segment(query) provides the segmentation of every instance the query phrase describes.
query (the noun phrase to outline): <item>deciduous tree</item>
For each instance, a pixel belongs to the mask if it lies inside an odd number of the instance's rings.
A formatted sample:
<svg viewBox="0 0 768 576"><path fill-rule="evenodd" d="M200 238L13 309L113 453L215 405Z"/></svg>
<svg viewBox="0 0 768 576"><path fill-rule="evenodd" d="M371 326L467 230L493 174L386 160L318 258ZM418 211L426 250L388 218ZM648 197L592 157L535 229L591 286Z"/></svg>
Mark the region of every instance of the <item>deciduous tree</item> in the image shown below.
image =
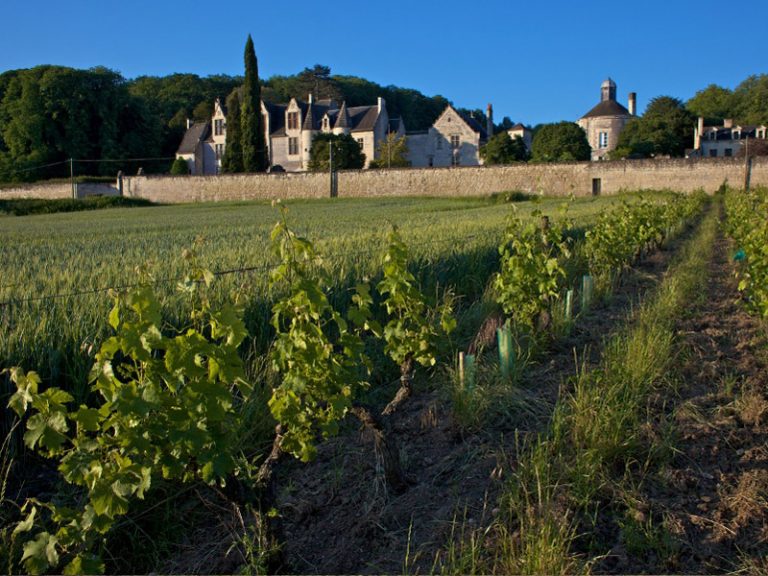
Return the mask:
<svg viewBox="0 0 768 576"><path fill-rule="evenodd" d="M405 136L399 136L395 133L389 133L385 139L381 141L377 147L377 152L378 158L369 163L371 168L385 168L408 167L412 164L407 158L408 154L408 148Z"/></svg>
<svg viewBox="0 0 768 576"><path fill-rule="evenodd" d="M589 160L591 155L591 149L584 130L579 126L572 122L563 121L558 123L544 125L538 128L533 139L532 150L532 160L536 162L556 162Z"/></svg>
<svg viewBox="0 0 768 576"><path fill-rule="evenodd" d="M319 133L313 139L310 154L309 171L329 171L330 147L333 146L333 170L360 169L365 165L365 156L356 140L349 135L344 134L338 135L327 133Z"/></svg>
<svg viewBox="0 0 768 576"><path fill-rule="evenodd" d="M528 160L529 155L523 139L518 135L513 140L505 130L493 136L488 143L480 148L480 155L483 160L485 165L504 164Z"/></svg>

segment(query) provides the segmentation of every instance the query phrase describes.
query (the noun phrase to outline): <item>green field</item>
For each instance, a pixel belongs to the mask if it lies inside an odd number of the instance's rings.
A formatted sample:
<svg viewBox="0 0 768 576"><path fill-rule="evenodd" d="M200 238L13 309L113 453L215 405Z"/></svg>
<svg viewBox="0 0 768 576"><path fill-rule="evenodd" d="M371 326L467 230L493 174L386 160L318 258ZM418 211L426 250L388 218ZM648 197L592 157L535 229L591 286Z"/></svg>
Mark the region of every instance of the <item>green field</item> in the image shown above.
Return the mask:
<svg viewBox="0 0 768 576"><path fill-rule="evenodd" d="M139 283L136 267L147 265L165 302L170 322L182 312L174 295L176 283L184 278L185 268L180 254L201 236L205 241L199 252L202 264L215 272L249 268L246 272L223 274L215 285L218 298L228 298L234 290L244 291L248 304L248 327L255 340L266 343L269 306L268 270L274 262L270 249L269 234L280 213L267 202L248 202L145 207L18 217L0 216L0 298L4 330L0 331L0 366L21 366L39 371L44 378L76 391L84 386L91 360L85 351L105 337L110 300L107 290ZM488 278L497 263L497 249L507 217L514 209L523 215L538 209L555 216L566 201L558 198L506 203L487 198L431 199L347 199L287 202L289 225L314 243L325 259L333 281L344 287L358 278L377 274L387 234L393 224L401 229L425 284L451 287L467 301L482 295ZM587 224L600 209L618 200L614 197L576 199L568 213L579 224Z"/></svg>

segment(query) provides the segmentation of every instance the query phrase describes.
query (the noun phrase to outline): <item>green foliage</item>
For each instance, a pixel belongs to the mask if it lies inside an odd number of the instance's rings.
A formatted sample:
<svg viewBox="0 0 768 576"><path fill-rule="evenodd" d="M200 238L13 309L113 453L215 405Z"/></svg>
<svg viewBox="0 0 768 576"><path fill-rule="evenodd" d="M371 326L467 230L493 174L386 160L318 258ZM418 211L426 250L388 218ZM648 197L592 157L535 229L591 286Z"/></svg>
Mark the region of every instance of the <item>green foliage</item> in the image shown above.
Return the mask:
<svg viewBox="0 0 768 576"><path fill-rule="evenodd" d="M227 112L226 123L226 139L225 152L222 161L222 170L226 173L238 173L243 171L242 145L241 138L241 105L240 94L241 90L238 88L232 91L227 98L226 103Z"/></svg>
<svg viewBox="0 0 768 576"><path fill-rule="evenodd" d="M223 75L213 75L206 77L200 77L194 74L181 73L160 77L142 76L127 82L128 90L131 96L140 102L144 108L159 142L159 156L168 157L173 156L178 148L186 128L186 119L209 120L215 99L219 98L223 99L234 89L242 84L242 77L234 77Z"/></svg>
<svg viewBox="0 0 768 576"><path fill-rule="evenodd" d="M258 65L252 39L249 33L245 49L245 80L242 88L240 122L240 136L243 170L247 172L265 172L268 166L266 142L262 124L261 97L261 87L258 74Z"/></svg>
<svg viewBox="0 0 768 576"><path fill-rule="evenodd" d="M423 293L419 290L416 279L408 269L408 250L396 227L389 234L389 245L383 261L383 277L377 286L378 292L384 297L383 303L389 318L382 331L386 342L385 351L400 368L403 374L409 373L412 362L416 362L424 366L433 366L436 362L436 348L439 338L451 332L457 324L452 314L452 306L449 299L439 306L433 308L429 306Z"/></svg>
<svg viewBox="0 0 768 576"><path fill-rule="evenodd" d="M390 168L409 167L411 164L407 158L408 152L407 140L405 135L398 137L396 133L389 132L384 140L380 141L376 153L377 158L370 163L369 168Z"/></svg>
<svg viewBox="0 0 768 576"><path fill-rule="evenodd" d="M24 545L22 561L30 573L41 573L66 560L65 573L104 572L95 550L118 518L128 512L132 498L143 499L155 478L198 480L221 484L236 469L235 458L240 417L238 405L251 394L237 349L247 334L240 305L226 304L216 310L211 308L207 292L214 275L196 265L194 253L186 252L192 271L179 288L193 303L187 326L167 335L160 304L151 288L144 286L125 293L116 293L108 322L116 333L101 345L91 372L92 390L99 398L99 404L74 406L72 395L53 386L41 392L38 374L13 368L10 375L17 388L7 405L21 417L30 412L24 437L25 445L56 461L64 481L80 488L84 492L83 506L79 510L33 500L25 503L26 518L16 527L16 534L35 533Z"/></svg>
<svg viewBox="0 0 768 576"><path fill-rule="evenodd" d="M365 165L365 155L357 141L351 135L345 134L318 133L314 136L310 152L309 171L329 171L330 147L333 147L333 170L360 169Z"/></svg>
<svg viewBox="0 0 768 576"><path fill-rule="evenodd" d="M124 79L117 73L102 67L86 70L78 70L56 66L39 66L31 69L8 72L0 76L0 84L3 88L0 98L0 181L31 180L67 176L70 168L66 165L30 170L44 164L63 161L69 158L113 158L159 156L159 134L145 105L129 93ZM102 165L94 164L78 166L80 172L87 174L111 174L128 167L111 163Z"/></svg>
<svg viewBox="0 0 768 576"><path fill-rule="evenodd" d="M740 122L746 124L768 124L768 74L750 76L737 86L734 92L734 97L736 101L734 117Z"/></svg>
<svg viewBox="0 0 768 576"><path fill-rule="evenodd" d="M55 213L84 211L123 207L142 207L153 206L152 202L142 199L116 196L110 197L94 196L76 200L72 199L53 199L49 200L27 199L20 199L0 200L0 214L4 213L16 216L24 216L36 214L51 214Z"/></svg>
<svg viewBox="0 0 768 576"><path fill-rule="evenodd" d="M480 156L483 160L485 165L506 164L514 162L520 162L529 160L529 155L523 139L518 135L513 140L505 130L493 136L485 145L480 148Z"/></svg>
<svg viewBox="0 0 768 576"><path fill-rule="evenodd" d="M683 156L686 148L691 148L693 144L693 134L695 119L679 99L667 96L660 96L651 100L642 117L631 120L622 131L617 142L617 153L613 154L614 158L623 156L644 157L666 155L677 157Z"/></svg>
<svg viewBox="0 0 768 576"><path fill-rule="evenodd" d="M572 122L563 121L555 124L548 124L538 127L535 132L532 147L532 160L536 162L565 162L589 160L591 155L591 149L584 130L579 126Z"/></svg>
<svg viewBox="0 0 768 576"><path fill-rule="evenodd" d="M731 190L726 193L725 207L727 216L726 225L727 232L735 241L738 248L737 267L738 289L745 294L748 307L762 318L768 318L768 188L757 188L748 192Z"/></svg>
<svg viewBox="0 0 768 576"><path fill-rule="evenodd" d="M355 106L370 105L376 102L378 97L384 97L390 118L401 117L409 130L424 130L431 126L449 103L443 96L428 97L416 90L391 86L383 86L365 79L353 76L331 75L329 67L317 64L293 76L273 76L264 83L263 99L270 102L288 102L292 97L305 101L310 92L316 98L331 98L339 102L345 101L349 107Z"/></svg>
<svg viewBox="0 0 768 576"><path fill-rule="evenodd" d="M706 124L711 125L721 125L725 118L733 118L735 100L733 91L711 84L706 88L696 92L695 96L688 100L685 105L687 110L697 117L704 117Z"/></svg>
<svg viewBox="0 0 768 576"><path fill-rule="evenodd" d="M359 375L360 368L368 365L359 331L369 328L369 308L371 301L368 286L358 285L347 320L331 306L318 278L322 277L313 245L306 239L298 236L287 227L284 210L282 221L276 224L271 235L273 250L281 262L271 273L271 287L287 289L287 294L273 305L272 325L277 333L271 352L272 366L281 378L268 404L274 417L284 427L282 449L306 462L314 458L316 438L336 435L340 421L351 407L355 392L368 385Z"/></svg>
<svg viewBox="0 0 768 576"><path fill-rule="evenodd" d="M172 164L170 170L170 175L184 176L189 175L189 166L187 162L184 158L176 158Z"/></svg>
<svg viewBox="0 0 768 576"><path fill-rule="evenodd" d="M566 277L565 266L567 260L571 257L570 238L565 238L566 223L559 222L543 224L535 219L540 213L535 211L532 219L523 219L514 214L510 217L499 252L501 256L501 269L494 279L494 285L497 295L496 299L506 313L519 325L533 329L541 313L547 310L553 300L559 298L563 281Z"/></svg>
<svg viewBox="0 0 768 576"><path fill-rule="evenodd" d="M620 206L602 212L594 226L586 232L584 252L588 261L591 274L607 284L611 284L615 280L625 267L629 266L645 251L652 251L659 247L671 229L695 214L702 205L703 199L701 195L685 196L677 193L671 200L656 204L645 199L632 204L625 202Z"/></svg>

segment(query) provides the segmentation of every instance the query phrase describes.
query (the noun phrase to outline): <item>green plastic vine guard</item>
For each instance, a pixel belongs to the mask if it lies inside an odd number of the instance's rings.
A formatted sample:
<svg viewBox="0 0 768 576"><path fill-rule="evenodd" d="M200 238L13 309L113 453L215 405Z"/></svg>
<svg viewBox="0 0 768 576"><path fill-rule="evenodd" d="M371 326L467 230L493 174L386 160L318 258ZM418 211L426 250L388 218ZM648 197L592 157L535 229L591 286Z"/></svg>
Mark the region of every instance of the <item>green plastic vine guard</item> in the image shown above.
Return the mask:
<svg viewBox="0 0 768 576"><path fill-rule="evenodd" d="M507 324L502 327L497 329L497 334L500 368L502 377L506 378L509 377L515 361L513 348L511 327Z"/></svg>
<svg viewBox="0 0 768 576"><path fill-rule="evenodd" d="M589 275L584 275L582 279L582 297L581 306L582 310L588 310L592 302L593 295L594 283L593 278Z"/></svg>
<svg viewBox="0 0 768 576"><path fill-rule="evenodd" d="M461 387L471 392L475 386L475 355L459 352L459 370Z"/></svg>

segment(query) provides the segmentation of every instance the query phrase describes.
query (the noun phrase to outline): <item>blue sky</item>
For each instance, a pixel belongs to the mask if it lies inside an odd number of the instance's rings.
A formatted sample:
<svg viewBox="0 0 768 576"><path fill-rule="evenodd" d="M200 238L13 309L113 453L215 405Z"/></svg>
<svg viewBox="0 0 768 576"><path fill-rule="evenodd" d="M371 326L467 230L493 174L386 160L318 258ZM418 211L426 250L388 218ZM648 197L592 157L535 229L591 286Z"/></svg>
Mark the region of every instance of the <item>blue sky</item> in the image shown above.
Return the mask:
<svg viewBox="0 0 768 576"><path fill-rule="evenodd" d="M379 83L414 88L428 95L442 94L460 107L481 108L492 102L497 122L504 116L528 124L577 119L599 101L599 84L610 75L618 84L618 100L626 105L627 92L636 91L640 113L653 96L670 95L686 100L711 83L731 88L751 74L768 73L763 27L768 19L768 1L678 0L479 1L475 2L398 0L379 2L339 0L332 2L233 0L222 2L191 0L185 2L104 0L35 1L5 0L0 38L0 71L49 63L84 68L100 65L119 71L128 78L177 72L243 74L243 45L249 32L253 35L262 77L292 74L317 63L330 66L334 74L357 75Z"/></svg>

